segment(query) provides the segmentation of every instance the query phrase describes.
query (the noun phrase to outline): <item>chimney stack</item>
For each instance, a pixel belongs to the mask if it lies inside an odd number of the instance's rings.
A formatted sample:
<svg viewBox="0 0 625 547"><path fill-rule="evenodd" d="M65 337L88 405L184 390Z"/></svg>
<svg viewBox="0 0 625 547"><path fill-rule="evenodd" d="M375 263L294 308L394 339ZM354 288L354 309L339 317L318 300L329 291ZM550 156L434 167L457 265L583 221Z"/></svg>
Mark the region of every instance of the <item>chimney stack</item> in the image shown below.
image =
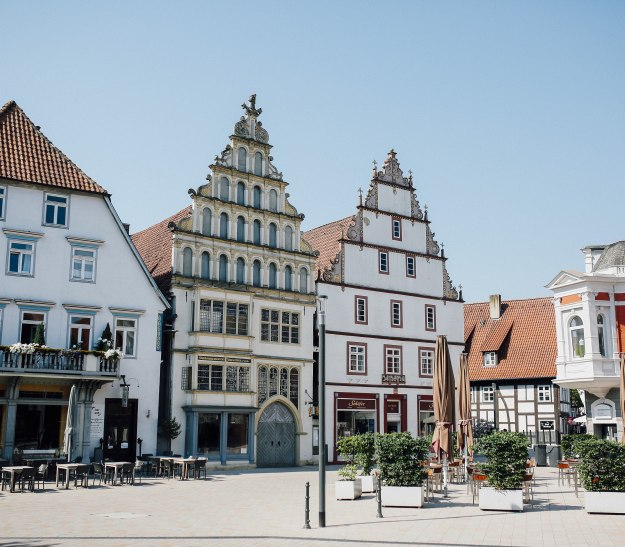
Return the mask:
<svg viewBox="0 0 625 547"><path fill-rule="evenodd" d="M497 294L489 296L490 314L490 318L495 320L501 318L501 295Z"/></svg>

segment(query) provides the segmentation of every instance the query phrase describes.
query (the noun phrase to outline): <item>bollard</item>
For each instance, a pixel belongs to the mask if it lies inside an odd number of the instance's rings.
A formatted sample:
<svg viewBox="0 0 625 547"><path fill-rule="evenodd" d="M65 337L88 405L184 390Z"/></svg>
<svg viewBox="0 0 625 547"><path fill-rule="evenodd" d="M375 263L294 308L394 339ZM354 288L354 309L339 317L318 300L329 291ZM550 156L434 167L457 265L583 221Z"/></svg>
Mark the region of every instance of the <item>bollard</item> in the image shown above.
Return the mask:
<svg viewBox="0 0 625 547"><path fill-rule="evenodd" d="M382 480L378 479L377 484L376 494L377 506L377 513L376 518L383 518L382 511L381 489L381 481Z"/></svg>
<svg viewBox="0 0 625 547"><path fill-rule="evenodd" d="M303 527L305 529L311 529L310 522L310 509L309 505L310 495L309 490L310 492L310 483L306 481L305 488L305 523Z"/></svg>

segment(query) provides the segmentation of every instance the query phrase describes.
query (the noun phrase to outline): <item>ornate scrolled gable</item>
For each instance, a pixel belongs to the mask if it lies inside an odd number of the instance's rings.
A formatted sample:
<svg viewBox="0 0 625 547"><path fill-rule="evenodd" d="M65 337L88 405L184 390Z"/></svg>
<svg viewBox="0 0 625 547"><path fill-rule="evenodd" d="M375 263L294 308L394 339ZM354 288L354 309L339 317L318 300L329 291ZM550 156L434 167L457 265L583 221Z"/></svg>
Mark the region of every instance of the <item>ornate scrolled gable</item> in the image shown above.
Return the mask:
<svg viewBox="0 0 625 547"><path fill-rule="evenodd" d="M413 191L411 195L411 211L412 217L417 219L418 220L422 220L424 219L424 215L420 207L419 201L417 200L416 196Z"/></svg>
<svg viewBox="0 0 625 547"><path fill-rule="evenodd" d="M323 270L321 276L322 280L329 282L338 283L342 283L344 278L344 245L341 241L341 246L339 251L329 267Z"/></svg>
<svg viewBox="0 0 625 547"><path fill-rule="evenodd" d="M353 216L351 221L347 229L346 238L352 241L356 241L363 242L363 213L362 209L359 209L356 215Z"/></svg>
<svg viewBox="0 0 625 547"><path fill-rule="evenodd" d="M458 292L452 284L452 282L446 268L445 264L443 262L443 296L448 299L457 300L458 298Z"/></svg>
<svg viewBox="0 0 625 547"><path fill-rule="evenodd" d="M435 233L431 231L429 224L426 227L426 254L438 256L440 252L440 247L436 240L434 239Z"/></svg>

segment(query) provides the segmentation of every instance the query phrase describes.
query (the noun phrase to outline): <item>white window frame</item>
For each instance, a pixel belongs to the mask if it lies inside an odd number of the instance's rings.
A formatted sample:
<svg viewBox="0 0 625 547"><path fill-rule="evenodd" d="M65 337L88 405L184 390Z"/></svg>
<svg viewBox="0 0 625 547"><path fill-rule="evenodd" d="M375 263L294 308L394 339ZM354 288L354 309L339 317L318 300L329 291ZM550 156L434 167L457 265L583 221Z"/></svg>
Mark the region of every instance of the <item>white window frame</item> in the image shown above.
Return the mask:
<svg viewBox="0 0 625 547"><path fill-rule="evenodd" d="M49 309L43 309L37 308L33 309L25 308L20 308L20 320L18 334L18 341L21 341L22 331L22 327L24 323L34 325L43 324L44 328L44 334L47 334L47 323L48 313ZM25 320L23 315L27 313L40 314L43 316L43 321Z"/></svg>
<svg viewBox="0 0 625 547"><path fill-rule="evenodd" d="M537 396L538 402L553 402L552 390L552 386L548 385L538 385L537 388Z"/></svg>
<svg viewBox="0 0 625 547"><path fill-rule="evenodd" d="M419 376L426 377L433 377L434 359L434 350L426 349L419 349ZM424 363L428 363L429 372L424 370Z"/></svg>
<svg viewBox="0 0 625 547"><path fill-rule="evenodd" d="M301 343L301 314L297 312L267 308L261 308L260 335L261 342L276 343L280 343L298 345ZM277 339L272 339L272 327L277 325ZM278 321L272 320L272 313L278 313ZM267 335L263 335L263 326L267 325ZM288 341L283 341L283 335L288 332ZM284 322L285 314L288 314L289 322ZM293 325L293 317L297 316L297 324ZM267 312L268 319L263 319L264 312ZM296 340L292 341L295 336Z"/></svg>
<svg viewBox="0 0 625 547"><path fill-rule="evenodd" d="M401 374L402 368L402 352L401 347L390 346L385 346L385 374Z"/></svg>
<svg viewBox="0 0 625 547"><path fill-rule="evenodd" d="M355 296L355 324L368 324L368 298L361 296ZM359 305L362 301L362 306Z"/></svg>
<svg viewBox="0 0 625 547"><path fill-rule="evenodd" d="M416 260L414 255L407 255L406 258L406 276L409 277L416 277Z"/></svg>
<svg viewBox="0 0 625 547"><path fill-rule="evenodd" d="M37 240L35 239L7 236L7 253L6 274L11 275L27 277L34 277L35 273L36 244ZM18 254L18 271L15 272L10 270L11 253ZM23 256L30 256L30 267L28 272L22 272L23 260ZM31 249L29 251L24 249L12 249L12 244L25 245L30 245Z"/></svg>
<svg viewBox="0 0 625 547"><path fill-rule="evenodd" d="M114 318L113 341L115 345L116 349L120 349L122 351L124 358L137 358L138 336L138 317L134 316L115 316ZM128 335L130 332L134 333L133 352L128 354ZM135 326L118 326L118 321L133 321ZM117 333L122 332L122 343L121 347L117 347Z"/></svg>
<svg viewBox="0 0 625 547"><path fill-rule="evenodd" d="M401 219L392 219L392 239L397 240L401 240L402 238L402 226Z"/></svg>
<svg viewBox="0 0 625 547"><path fill-rule="evenodd" d="M366 345L353 343L348 343L348 373L353 374L366 374Z"/></svg>
<svg viewBox="0 0 625 547"><path fill-rule="evenodd" d="M389 253L386 251L379 251L379 273L388 274L389 272Z"/></svg>
<svg viewBox="0 0 625 547"><path fill-rule="evenodd" d="M491 352L484 352L483 363L485 367L493 367L497 366L498 362L498 357L497 352L493 351L489 351Z"/></svg>
<svg viewBox="0 0 625 547"><path fill-rule="evenodd" d="M71 245L70 279L70 281L74 282L95 283L96 279L97 248L81 245ZM90 262L93 266L92 271L92 278L88 279L84 277L85 271L85 265ZM80 277L74 277L74 266L75 260L80 260L81 264L80 271ZM87 252L94 254L91 258L85 257L76 257L76 251Z"/></svg>
<svg viewBox="0 0 625 547"><path fill-rule="evenodd" d="M391 303L391 327L395 328L399 328L403 327L403 309L402 302L393 300Z"/></svg>
<svg viewBox="0 0 625 547"><path fill-rule="evenodd" d="M425 312L426 330L432 331L436 331L436 307L433 305L425 305Z"/></svg>
<svg viewBox="0 0 625 547"><path fill-rule="evenodd" d="M481 398L482 402L494 402L495 398L495 391L493 386L482 386L481 391Z"/></svg>
<svg viewBox="0 0 625 547"><path fill-rule="evenodd" d="M6 218L6 208L7 196L8 190L6 186L0 186L0 221L5 220Z"/></svg>
<svg viewBox="0 0 625 547"><path fill-rule="evenodd" d="M64 228L69 228L70 199L69 195L58 194L47 192L44 195L42 225L46 226ZM58 223L58 213L60 208L65 207L65 223ZM47 222L47 213L49 205L54 211L54 222ZM59 201L48 201L49 198L53 198L65 200L64 205Z"/></svg>
<svg viewBox="0 0 625 547"><path fill-rule="evenodd" d="M93 338L94 316L90 314L70 312L68 319L67 346L68 349L72 349L71 340L72 329L75 328L78 330L78 334L77 339L80 340L82 331L87 330L89 331L89 336L87 350L91 350L93 346ZM74 318L79 319L89 319L89 326L79 324L75 324L72 322Z"/></svg>

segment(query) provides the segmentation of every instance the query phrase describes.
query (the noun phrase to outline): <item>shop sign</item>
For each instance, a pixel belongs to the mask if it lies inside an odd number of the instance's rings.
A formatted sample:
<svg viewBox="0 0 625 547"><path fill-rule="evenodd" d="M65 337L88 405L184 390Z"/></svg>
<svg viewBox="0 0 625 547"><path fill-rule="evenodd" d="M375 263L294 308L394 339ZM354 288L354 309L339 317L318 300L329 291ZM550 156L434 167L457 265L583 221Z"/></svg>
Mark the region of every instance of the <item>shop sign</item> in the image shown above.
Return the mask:
<svg viewBox="0 0 625 547"><path fill-rule="evenodd" d="M122 391L121 406L124 408L128 407L129 391L129 386L122 386Z"/></svg>
<svg viewBox="0 0 625 547"><path fill-rule="evenodd" d="M247 364L251 363L251 359L249 358L227 358L226 361L228 362L243 363Z"/></svg>
<svg viewBox="0 0 625 547"><path fill-rule="evenodd" d="M387 413L392 414L399 414L400 412L400 405L399 401L387 401L386 406L387 404Z"/></svg>
<svg viewBox="0 0 625 547"><path fill-rule="evenodd" d="M395 374L394 374L383 374L382 377L382 383L387 384L406 384L405 375Z"/></svg>
<svg viewBox="0 0 625 547"><path fill-rule="evenodd" d="M372 399L337 399L337 409L344 410L376 410L376 401Z"/></svg>
<svg viewBox="0 0 625 547"><path fill-rule="evenodd" d="M554 421L540 421L540 429L543 430L554 430Z"/></svg>
<svg viewBox="0 0 625 547"><path fill-rule="evenodd" d="M225 361L225 357L223 356L211 356L202 355L198 356L198 361L221 361L221 362Z"/></svg>

